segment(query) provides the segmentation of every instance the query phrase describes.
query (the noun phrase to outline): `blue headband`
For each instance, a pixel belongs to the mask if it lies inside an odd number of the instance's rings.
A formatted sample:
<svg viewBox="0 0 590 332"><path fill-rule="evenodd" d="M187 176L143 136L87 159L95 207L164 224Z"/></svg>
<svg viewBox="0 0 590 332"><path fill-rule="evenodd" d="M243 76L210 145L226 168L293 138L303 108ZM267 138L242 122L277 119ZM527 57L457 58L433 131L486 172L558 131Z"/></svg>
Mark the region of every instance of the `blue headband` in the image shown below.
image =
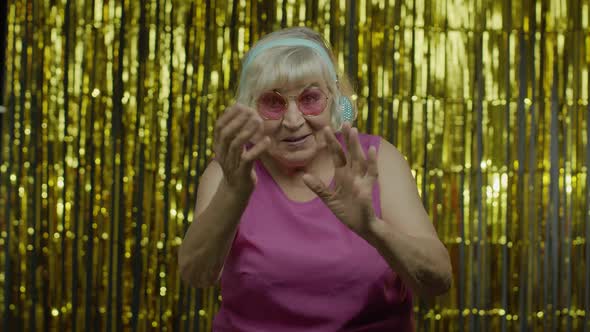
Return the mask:
<svg viewBox="0 0 590 332"><path fill-rule="evenodd" d="M241 79L245 73L248 66L260 53L268 49L279 46L303 46L311 48L325 61L334 80L337 81L337 77L335 69L330 57L324 48L317 43L307 39L297 38L284 38L282 39L272 40L257 46L250 50L248 56L242 64Z"/></svg>

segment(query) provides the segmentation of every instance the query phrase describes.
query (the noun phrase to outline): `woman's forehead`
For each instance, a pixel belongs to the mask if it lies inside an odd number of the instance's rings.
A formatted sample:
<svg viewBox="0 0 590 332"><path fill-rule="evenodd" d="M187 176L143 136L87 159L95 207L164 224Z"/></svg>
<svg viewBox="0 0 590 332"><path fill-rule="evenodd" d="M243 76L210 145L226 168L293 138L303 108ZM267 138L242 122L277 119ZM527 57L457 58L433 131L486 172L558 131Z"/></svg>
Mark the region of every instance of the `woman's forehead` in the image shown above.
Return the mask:
<svg viewBox="0 0 590 332"><path fill-rule="evenodd" d="M276 86L272 87L272 89L281 93L292 92L298 92L305 89L309 87L317 87L324 88L326 85L321 77L311 77L308 79L302 80L295 82L291 82L284 84L280 84Z"/></svg>
<svg viewBox="0 0 590 332"><path fill-rule="evenodd" d="M295 79L288 79L286 80L277 78L276 80L259 85L257 90L262 91L275 90L281 93L290 92L297 92L311 86L314 86L326 89L327 85L323 76L321 75L310 75L308 76L302 76Z"/></svg>

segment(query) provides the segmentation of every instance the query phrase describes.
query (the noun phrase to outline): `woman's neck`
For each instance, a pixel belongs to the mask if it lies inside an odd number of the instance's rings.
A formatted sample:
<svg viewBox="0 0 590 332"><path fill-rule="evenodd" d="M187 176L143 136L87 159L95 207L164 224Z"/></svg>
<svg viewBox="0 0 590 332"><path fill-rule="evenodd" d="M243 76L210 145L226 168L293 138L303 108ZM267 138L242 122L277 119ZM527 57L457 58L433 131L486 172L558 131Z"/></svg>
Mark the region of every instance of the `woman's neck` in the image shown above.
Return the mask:
<svg viewBox="0 0 590 332"><path fill-rule="evenodd" d="M313 174L322 178L324 177L322 173L328 173L333 174L333 162L329 154L319 150L315 157L306 164L298 165L290 165L274 158L269 155L264 155L261 160L267 170L275 179L280 178L286 181L295 181L299 182L302 175L307 173Z"/></svg>

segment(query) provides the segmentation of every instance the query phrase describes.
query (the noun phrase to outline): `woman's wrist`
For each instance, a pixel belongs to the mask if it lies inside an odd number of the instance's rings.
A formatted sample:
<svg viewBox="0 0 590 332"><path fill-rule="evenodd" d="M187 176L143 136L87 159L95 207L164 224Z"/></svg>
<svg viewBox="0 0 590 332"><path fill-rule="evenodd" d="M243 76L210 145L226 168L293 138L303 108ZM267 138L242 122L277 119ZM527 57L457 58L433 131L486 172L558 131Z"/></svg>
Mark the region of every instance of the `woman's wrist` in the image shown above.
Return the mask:
<svg viewBox="0 0 590 332"><path fill-rule="evenodd" d="M238 186L231 185L227 182L225 178L221 181L219 190L221 191L221 196L227 199L232 202L245 205L247 204L252 193L254 188L250 188Z"/></svg>
<svg viewBox="0 0 590 332"><path fill-rule="evenodd" d="M378 249L383 243L383 239L387 237L387 233L388 229L385 221L379 218L375 217L368 223L368 225L365 230L364 234L360 235L370 244Z"/></svg>

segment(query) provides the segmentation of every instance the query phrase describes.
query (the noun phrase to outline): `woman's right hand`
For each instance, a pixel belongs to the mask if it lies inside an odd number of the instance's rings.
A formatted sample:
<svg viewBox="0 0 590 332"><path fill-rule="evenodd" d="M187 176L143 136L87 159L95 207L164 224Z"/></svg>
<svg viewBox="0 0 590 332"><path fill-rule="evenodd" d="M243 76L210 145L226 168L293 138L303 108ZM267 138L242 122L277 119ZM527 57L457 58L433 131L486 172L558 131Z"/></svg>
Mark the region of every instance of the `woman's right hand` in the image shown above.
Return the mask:
<svg viewBox="0 0 590 332"><path fill-rule="evenodd" d="M253 168L253 163L270 145L270 138L266 136L262 137L263 129L263 121L254 110L243 105L236 103L224 112L224 113L216 122L214 134L214 150L216 157L223 171L224 179L225 183L230 189L234 190L239 194L250 195L254 188L256 181L256 174ZM262 136L250 149L246 150L245 146L248 142L252 142Z"/></svg>

